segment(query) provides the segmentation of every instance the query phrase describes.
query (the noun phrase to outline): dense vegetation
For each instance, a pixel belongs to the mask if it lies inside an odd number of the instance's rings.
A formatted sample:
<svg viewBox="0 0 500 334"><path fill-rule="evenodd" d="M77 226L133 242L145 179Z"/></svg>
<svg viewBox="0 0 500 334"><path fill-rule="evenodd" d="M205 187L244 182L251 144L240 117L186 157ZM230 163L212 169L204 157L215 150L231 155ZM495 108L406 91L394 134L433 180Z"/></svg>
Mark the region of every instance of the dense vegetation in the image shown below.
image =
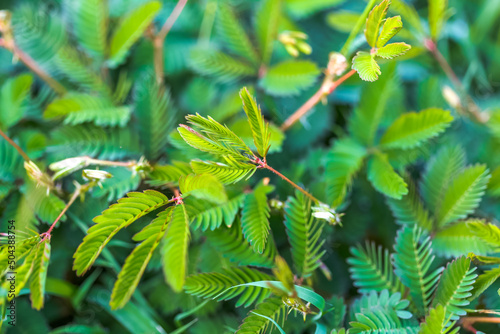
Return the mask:
<svg viewBox="0 0 500 334"><path fill-rule="evenodd" d="M500 320L500 229L497 224L500 216L500 87L500 2L484 0L368 0L192 0L27 0L6 2L0 16L0 205L2 244L0 249L2 333L235 333L428 334L498 332Z"/></svg>

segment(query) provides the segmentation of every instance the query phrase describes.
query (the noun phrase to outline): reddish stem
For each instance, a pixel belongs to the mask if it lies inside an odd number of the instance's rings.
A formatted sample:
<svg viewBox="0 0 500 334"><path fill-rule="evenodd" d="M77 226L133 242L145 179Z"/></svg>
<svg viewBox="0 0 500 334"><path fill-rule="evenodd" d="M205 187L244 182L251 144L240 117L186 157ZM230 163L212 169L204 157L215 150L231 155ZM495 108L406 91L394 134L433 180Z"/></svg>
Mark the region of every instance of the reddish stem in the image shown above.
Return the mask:
<svg viewBox="0 0 500 334"><path fill-rule="evenodd" d="M470 331L475 334L477 331L472 325L477 322L480 323L495 323L500 324L500 317L492 318L494 317L465 317L460 320L460 322L463 328Z"/></svg>
<svg viewBox="0 0 500 334"><path fill-rule="evenodd" d="M0 136L1 136L6 140L10 143L9 144L13 146L23 158L26 162L29 162L30 160L29 156L11 139L1 130L0 131Z"/></svg>
<svg viewBox="0 0 500 334"><path fill-rule="evenodd" d="M356 71L352 69L337 80L332 82L327 80L323 83L319 90L308 100L298 109L289 117L284 122L281 127L281 131L286 131L294 124L299 120L321 100L325 96L330 94L341 84L354 74Z"/></svg>
<svg viewBox="0 0 500 334"><path fill-rule="evenodd" d="M82 188L78 188L73 194L71 198L64 208L52 224L48 230L40 235L42 238L41 242L42 242L47 239L51 240L50 239L51 237L51 233L56 224L66 212L80 194L80 189Z"/></svg>

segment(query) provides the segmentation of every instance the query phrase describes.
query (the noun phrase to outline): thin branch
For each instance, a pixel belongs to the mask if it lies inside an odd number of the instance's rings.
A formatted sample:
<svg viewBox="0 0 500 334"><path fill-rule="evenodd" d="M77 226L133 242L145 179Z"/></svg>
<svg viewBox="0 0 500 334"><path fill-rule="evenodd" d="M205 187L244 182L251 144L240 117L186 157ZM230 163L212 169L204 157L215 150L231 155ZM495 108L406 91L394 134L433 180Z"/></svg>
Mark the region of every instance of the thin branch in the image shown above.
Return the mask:
<svg viewBox="0 0 500 334"><path fill-rule="evenodd" d="M30 160L29 156L11 139L1 130L0 129L0 134L9 144L13 146L23 158L26 162L29 162Z"/></svg>
<svg viewBox="0 0 500 334"><path fill-rule="evenodd" d="M472 325L475 323L495 323L500 324L500 317L463 317L460 321L461 324L463 328L474 333L474 334L478 332Z"/></svg>
<svg viewBox="0 0 500 334"><path fill-rule="evenodd" d="M334 92L336 88L355 73L356 71L352 69L341 77L335 81L325 80L317 92L298 109L289 117L285 121L282 125L281 128L282 131L286 131L294 124L298 121L317 104L326 96Z"/></svg>
<svg viewBox="0 0 500 334"><path fill-rule="evenodd" d="M157 79L159 83L163 83L164 71L164 61L163 57L164 51L164 41L167 35L180 15L186 4L188 0L179 0L172 12L163 25L160 31L156 35L153 40L154 50L154 66Z"/></svg>
<svg viewBox="0 0 500 334"><path fill-rule="evenodd" d="M474 120L480 123L485 123L488 119L487 115L483 115L480 108L474 101L467 93L465 89L460 80L449 64L446 59L441 53L438 49L434 41L430 39L424 40L424 45L429 51L433 56L440 66L446 75L460 93L462 97L466 102L466 108L470 113Z"/></svg>
<svg viewBox="0 0 500 334"><path fill-rule="evenodd" d="M64 208L52 224L48 230L40 235L42 237L41 241L43 241L47 239L50 239L51 235L51 233L56 224L66 212L76 199L81 193L82 189L81 187L80 187L76 189L71 198Z"/></svg>

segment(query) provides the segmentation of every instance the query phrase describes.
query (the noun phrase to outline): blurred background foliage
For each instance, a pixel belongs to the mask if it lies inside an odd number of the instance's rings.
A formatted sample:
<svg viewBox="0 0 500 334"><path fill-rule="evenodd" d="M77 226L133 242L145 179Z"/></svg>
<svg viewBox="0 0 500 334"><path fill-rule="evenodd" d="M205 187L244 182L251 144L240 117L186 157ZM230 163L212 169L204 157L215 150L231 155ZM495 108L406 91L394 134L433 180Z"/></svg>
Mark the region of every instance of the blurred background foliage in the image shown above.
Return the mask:
<svg viewBox="0 0 500 334"><path fill-rule="evenodd" d="M444 146L461 145L468 164L484 163L493 175L487 193L474 215L498 225L500 184L500 2L485 0L450 0L443 27L436 44L464 87L457 87L426 47L428 1L407 1L417 12L408 12L402 0L394 1L390 13L402 15L404 27L396 38L412 45L411 52L395 61L381 61L381 78L373 83L363 81L355 74L285 133L277 128L319 88L330 51L340 51L367 2L360 0L284 0L277 11L262 7L262 1L224 0L189 0L164 41L164 86L156 83L153 59L155 34L171 14L177 1L117 0L67 1L3 0L0 8L11 12L12 39L57 85L51 84L32 71L7 48L0 48L0 126L42 169L65 158L87 155L97 159L124 161L146 159L153 166L171 165L176 160L180 170L192 158L204 158L204 154L186 145L174 129L189 114L208 115L227 125L250 145L252 141L238 95L241 86L251 86L267 119L273 124L269 164L311 191L316 197L329 202L327 166L335 141L346 136L353 112L381 110L380 129L385 128L403 113L433 107L451 110L455 120L443 135L407 153L388 156L395 170L419 180L430 158ZM147 176L116 166L103 168L114 176L70 207L53 234L44 308L39 311L32 309L25 289L17 300L17 327L8 329L8 333L171 333L178 328L188 333L233 333L250 309L234 307L234 301L219 303L212 301L197 309L202 299L183 293L175 293L164 283L159 256L154 257L132 299L123 309L112 311L109 306L110 291L125 258L135 245L130 240L145 218L113 239L91 272L79 278L71 268L72 256L94 218L128 191L173 183L172 170L157 168ZM340 295L349 303L357 294L348 272L349 247L369 240L392 250L398 226L386 199L371 186L362 168L337 210L343 212L342 226L325 226L324 263L331 273L318 272L313 276L315 291L327 298ZM78 172L57 181L49 197L26 176L22 158L5 140L0 140L0 209L2 231L10 218L16 220L18 230L45 231L61 211L74 189L73 181L84 182ZM219 271L230 263L204 233L195 231L190 248L188 273ZM477 240L468 240L467 232L457 238L433 243L440 265L452 257L482 251ZM278 251L287 259L290 254L281 212L274 207L269 221ZM290 315L282 328L288 333L314 333L312 323ZM288 185L275 176L262 172L277 188L267 197L284 201L292 192ZM265 20L275 20L278 37L268 47L258 29ZM487 290L478 308L499 309L498 283ZM470 112L472 107L450 95L449 89L467 92L487 121ZM100 32L87 28L84 11L96 11L105 18ZM235 30L219 17L233 13L244 31ZM292 47L286 45L287 31L301 31L309 37L292 41ZM235 194L260 181L257 176L249 184L233 186ZM477 325L486 333L498 332L497 325ZM353 41L352 52L364 45L360 35ZM120 38L139 32L128 46ZM123 36L112 35L121 28Z"/></svg>

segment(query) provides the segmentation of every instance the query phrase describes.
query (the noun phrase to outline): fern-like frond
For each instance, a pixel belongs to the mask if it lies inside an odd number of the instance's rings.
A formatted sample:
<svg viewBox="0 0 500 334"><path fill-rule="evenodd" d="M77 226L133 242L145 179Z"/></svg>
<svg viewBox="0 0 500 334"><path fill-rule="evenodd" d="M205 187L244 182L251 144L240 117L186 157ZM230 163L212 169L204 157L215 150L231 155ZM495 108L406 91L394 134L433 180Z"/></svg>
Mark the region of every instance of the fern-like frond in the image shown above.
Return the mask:
<svg viewBox="0 0 500 334"><path fill-rule="evenodd" d="M143 4L126 14L121 20L115 29L110 41L109 51L108 66L115 68L123 62L130 48L141 36L153 20L156 14L161 9L161 3L158 1L150 1Z"/></svg>
<svg viewBox="0 0 500 334"><path fill-rule="evenodd" d="M221 204L227 201L228 199L225 189L221 182L214 176L210 174L200 174L196 175L192 174L187 174L189 175L179 177L179 188L184 198L185 197L190 195L199 199L206 200L217 204Z"/></svg>
<svg viewBox="0 0 500 334"><path fill-rule="evenodd" d="M269 125L265 121L259 106L257 104L255 98L251 95L246 87L240 90L240 97L242 101L244 110L248 118L248 122L252 131L255 147L256 145L257 150L261 157L265 157L270 147L269 142L271 134L269 130Z"/></svg>
<svg viewBox="0 0 500 334"><path fill-rule="evenodd" d="M391 292L399 292L403 291L403 287L397 276L393 272L389 250L381 248L383 246L376 247L374 243L366 243L365 249L361 246L351 247L350 251L352 256L346 260L350 266L349 269L354 284L360 293L366 293L370 291L381 291L388 288Z"/></svg>
<svg viewBox="0 0 500 334"><path fill-rule="evenodd" d="M462 173L456 176L447 189L445 193L442 201L436 209L437 223L440 228L449 223L459 219L465 218L469 214L473 212L479 204L484 193L490 176L487 169L486 165L481 165L477 165L466 168Z"/></svg>
<svg viewBox="0 0 500 334"><path fill-rule="evenodd" d="M30 276L30 295L33 308L39 310L43 307L44 303L45 283L46 283L47 271L49 263L51 250L50 239L46 239L39 243L36 249L36 255L33 261L33 267L32 272Z"/></svg>
<svg viewBox="0 0 500 334"><path fill-rule="evenodd" d="M134 112L137 116L137 121L139 128L140 139L143 144L145 151L145 155L148 160L156 160L164 151L168 141L168 134L171 130L176 112L172 105L169 92L163 86L158 84L156 79L152 73L148 73L141 78L134 88Z"/></svg>
<svg viewBox="0 0 500 334"><path fill-rule="evenodd" d="M266 246L268 236L270 227L269 222L270 210L266 194L272 191L275 187L260 184L253 192L246 195L244 202L241 219L242 230L246 240L250 243L255 251L262 254Z"/></svg>
<svg viewBox="0 0 500 334"><path fill-rule="evenodd" d="M500 267L498 267L490 270L487 270L483 273L479 275L473 285L473 289L471 291L471 295L469 298L470 301L472 301L479 297L485 291L500 277Z"/></svg>
<svg viewBox="0 0 500 334"><path fill-rule="evenodd" d="M431 309L428 315L426 316L425 321L421 324L421 328L419 333L424 334L456 334L460 330L459 326L454 328L455 321L450 323L450 318L446 316L445 308L441 305L439 305L435 308Z"/></svg>
<svg viewBox="0 0 500 334"><path fill-rule="evenodd" d="M224 273L205 273L189 276L186 280L185 289L187 293L204 298L209 298L219 300L229 300L240 296L236 304L237 307L243 305L247 307L252 304L261 302L270 295L270 290L265 288L253 286L245 286L233 287L241 284L266 280L273 280L272 277L257 270L245 267L233 268L224 269Z"/></svg>
<svg viewBox="0 0 500 334"><path fill-rule="evenodd" d="M189 163L185 162L177 161L172 161L170 165L154 165L152 171L148 174L148 178L147 183L152 186L173 185L177 184L180 177L187 175L193 172L193 171Z"/></svg>
<svg viewBox="0 0 500 334"><path fill-rule="evenodd" d="M277 324L281 318L285 316L285 305L279 297L270 297L258 304L254 310L250 311L248 315L240 326L236 332L236 334L264 334L268 328L274 326L270 322L269 318L273 319Z"/></svg>
<svg viewBox="0 0 500 334"><path fill-rule="evenodd" d="M60 127L53 131L51 140L47 147L47 151L50 155L52 161L62 160L70 156L79 156L86 155L103 159L111 159L109 160L120 159L135 154L139 151L138 144L136 139L128 128L114 128L106 129L88 124L73 126L66 126Z"/></svg>
<svg viewBox="0 0 500 334"><path fill-rule="evenodd" d="M428 163L420 185L421 193L426 205L431 211L435 213L444 197L447 188L449 184L455 177L465 166L465 151L459 146L446 146L439 150L437 154L432 157Z"/></svg>
<svg viewBox="0 0 500 334"><path fill-rule="evenodd" d="M317 78L320 73L319 69L314 62L303 60L288 60L279 63L269 68L265 75L260 79L259 84L265 91L272 95L279 96L297 95L303 90L314 84Z"/></svg>
<svg viewBox="0 0 500 334"><path fill-rule="evenodd" d="M34 267L34 261L38 253L38 245L33 245L27 253L27 255L22 264L18 263L14 271L12 267L9 272L14 272L17 274L8 274L4 276L2 275L5 279L2 284L2 288L6 291L11 290L12 278L13 277L15 282L13 294L9 293L6 300L11 301L14 296L18 296L20 291L25 287L32 272ZM5 257L5 263L8 263L7 257ZM39 237L37 237L37 241L39 242Z"/></svg>
<svg viewBox="0 0 500 334"><path fill-rule="evenodd" d="M112 167L103 169L114 176L101 182L101 187L97 187L92 190L92 195L95 197L100 198L104 197L110 202L123 197L127 192L133 191L137 189L141 180L141 178L139 174L122 167Z"/></svg>
<svg viewBox="0 0 500 334"><path fill-rule="evenodd" d="M487 223L484 221L476 219L472 219L467 221L467 226L470 232L471 233L476 236L489 245L498 249L500 246L500 228L492 223Z"/></svg>
<svg viewBox="0 0 500 334"><path fill-rule="evenodd" d="M189 64L192 69L200 74L212 77L217 81L226 83L230 83L249 76L253 76L257 74L257 69L247 63L234 58L222 52L216 50L198 49L194 48L190 53Z"/></svg>
<svg viewBox="0 0 500 334"><path fill-rule="evenodd" d="M412 112L404 114L394 121L381 138L380 143L383 147L392 148L411 148L419 145L424 141L436 136L445 130L449 126L453 119L449 111L445 111L437 108L431 108L418 112L419 113Z"/></svg>
<svg viewBox="0 0 500 334"><path fill-rule="evenodd" d="M213 175L219 179L222 183L227 184L235 183L240 181L249 179L253 175L257 169L256 165L251 164L238 161L230 158L226 158L226 163L212 162L209 161L193 160L191 162L192 169L198 174L207 173Z"/></svg>
<svg viewBox="0 0 500 334"><path fill-rule="evenodd" d="M0 114L0 127L3 129L7 129L17 123L23 116L25 103L29 95L33 81L33 76L30 74L22 74L9 79L2 84L0 92L0 109L3 111Z"/></svg>
<svg viewBox="0 0 500 334"><path fill-rule="evenodd" d="M361 334L382 333L399 333L403 334L418 333L418 328L416 322L405 320L412 317L411 313L405 310L410 303L406 300L402 300L399 292L390 294L386 289L377 294L374 290L367 295L365 295L355 301L351 308L351 319L356 320L350 322L351 327L349 333Z"/></svg>
<svg viewBox="0 0 500 334"><path fill-rule="evenodd" d="M419 315L426 315L431 302L432 296L435 290L443 268L441 267L436 269L431 272L430 269L435 258L432 254L432 244L429 237L424 237L422 229L415 225L414 227L410 227L406 226L399 230L395 243L395 254L393 255L395 272L401 280L404 285L409 288L411 299L415 305Z"/></svg>
<svg viewBox="0 0 500 334"><path fill-rule="evenodd" d="M458 320L460 316L466 315L466 311L461 308L470 304L471 303L467 300L471 295L470 291L473 289L473 285L477 276L474 272L477 268L470 269L471 259L465 257L461 257L448 264L441 277L439 284L437 288L435 297L432 304L435 307L439 305L445 306L447 318L449 315L452 320Z"/></svg>
<svg viewBox="0 0 500 334"><path fill-rule="evenodd" d="M309 277L320 264L320 260L325 252L322 247L326 239L321 239L321 235L324 227L324 221L319 221L314 219L311 214L311 201L305 195L296 190L295 197L289 197L285 204L285 222L286 230L291 247L293 261L298 273L303 277Z"/></svg>
<svg viewBox="0 0 500 334"><path fill-rule="evenodd" d="M255 27L255 31L261 55L262 63L267 64L271 57L273 49L273 43L277 36L281 13L282 0L264 0L261 4L256 14Z"/></svg>
<svg viewBox="0 0 500 334"><path fill-rule="evenodd" d="M496 197L500 197L500 166L499 166L493 170L492 173L490 180L488 184L488 191L489 195Z"/></svg>
<svg viewBox="0 0 500 334"><path fill-rule="evenodd" d="M257 64L259 60L259 57L252 44L243 27L242 27L233 10L228 4L220 4L218 7L216 22L217 33L221 36L229 49L236 54L248 60L253 64Z"/></svg>
<svg viewBox="0 0 500 334"><path fill-rule="evenodd" d="M118 125L123 127L130 120L131 109L126 106L117 107L113 105L112 101L107 98L80 93L73 92L55 100L48 105L44 113L44 117L50 119L64 117L64 124L74 125L86 122L92 122L99 126L113 126Z"/></svg>
<svg viewBox="0 0 500 334"><path fill-rule="evenodd" d="M46 189L42 187L38 187L34 181L27 181L22 190L25 196L28 205L31 209L41 221L50 224L54 221L65 207L65 202L51 192L47 193ZM66 215L63 215L59 221L66 221Z"/></svg>
<svg viewBox="0 0 500 334"><path fill-rule="evenodd" d="M95 225L89 228L87 234L73 256L74 258L73 270L77 270L77 275L81 275L87 271L97 258L105 246L117 232L126 227L139 218L167 204L169 200L165 195L153 190L147 190L142 193L136 192L129 192L126 197L119 200L99 216L94 219Z"/></svg>
<svg viewBox="0 0 500 334"><path fill-rule="evenodd" d="M126 259L112 290L110 305L112 309L122 308L128 302L136 288L155 250L159 244L166 230L172 214L173 208L169 207L164 211L154 220L140 232L134 238L146 238L142 243L135 247L135 248Z"/></svg>
<svg viewBox="0 0 500 334"><path fill-rule="evenodd" d="M86 52L97 57L103 58L106 51L106 45L108 21L108 10L106 0L78 0L76 1L65 1L64 4L69 10L70 15L73 28L73 32L77 39L80 45L84 48Z"/></svg>
<svg viewBox="0 0 500 334"><path fill-rule="evenodd" d="M408 194L399 200L388 198L386 200L398 224L411 226L416 225L427 231L431 231L434 224L429 212L425 208L419 195L417 192L414 182L410 179L406 177L405 180L408 186Z"/></svg>
<svg viewBox="0 0 500 334"><path fill-rule="evenodd" d="M395 199L400 199L408 193L407 185L403 178L395 172L389 162L386 154L376 153L370 160L368 166L368 178L376 190L386 195Z"/></svg>
<svg viewBox="0 0 500 334"><path fill-rule="evenodd" d="M363 162L366 153L366 149L354 140L348 138L336 141L332 150L326 156L325 174L326 184L326 190L328 201L334 205L332 206L338 206L342 203L354 176L360 168Z"/></svg>
<svg viewBox="0 0 500 334"><path fill-rule="evenodd" d="M248 265L269 268L274 267L274 259L277 253L273 238L269 238L265 249L262 254L255 252L243 235L240 222L238 220L229 228L221 227L212 232L206 233L209 242L226 258L237 265L242 266Z"/></svg>
<svg viewBox="0 0 500 334"><path fill-rule="evenodd" d="M223 222L230 228L238 211L242 206L246 194L241 194L231 198L228 200L219 204L214 204L207 201L193 200L189 198L185 200L186 209L191 220L191 226L195 229L201 228L202 232L208 229L214 230L220 227Z"/></svg>
<svg viewBox="0 0 500 334"><path fill-rule="evenodd" d="M172 217L169 224L165 235L162 241L163 243L162 247L163 269L166 281L176 293L182 291L186 278L188 254L188 248L190 239L189 220L184 203L176 206L172 213Z"/></svg>
<svg viewBox="0 0 500 334"><path fill-rule="evenodd" d="M495 251L496 247L490 244L470 230L469 223L473 223L478 220L472 219L465 221L461 221L449 225L435 234L433 238L433 249L438 255L450 258L468 254L472 252L478 255L484 255L489 254Z"/></svg>

